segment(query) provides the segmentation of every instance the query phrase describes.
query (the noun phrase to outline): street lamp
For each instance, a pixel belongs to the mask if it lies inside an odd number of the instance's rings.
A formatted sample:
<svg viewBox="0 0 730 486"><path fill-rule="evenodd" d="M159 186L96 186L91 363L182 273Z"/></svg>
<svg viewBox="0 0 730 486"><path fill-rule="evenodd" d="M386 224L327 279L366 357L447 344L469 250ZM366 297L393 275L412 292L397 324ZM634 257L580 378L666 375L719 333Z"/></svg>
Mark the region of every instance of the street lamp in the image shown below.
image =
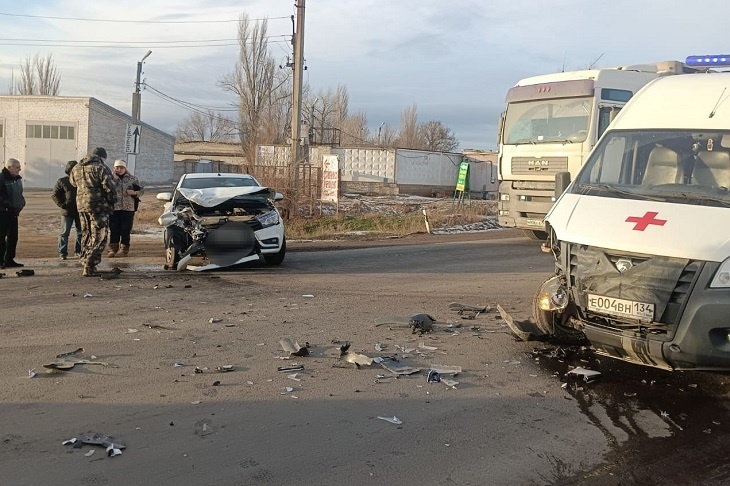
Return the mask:
<svg viewBox="0 0 730 486"><path fill-rule="evenodd" d="M382 145L381 144L381 133L383 128L385 124L385 122L382 122L378 130L378 146Z"/></svg>
<svg viewBox="0 0 730 486"><path fill-rule="evenodd" d="M141 78L142 66L145 59L151 55L152 51L148 50L144 56L137 64L137 70L135 88L135 92L133 93L132 104L132 115L135 123L138 123L140 120L141 96L140 90Z"/></svg>

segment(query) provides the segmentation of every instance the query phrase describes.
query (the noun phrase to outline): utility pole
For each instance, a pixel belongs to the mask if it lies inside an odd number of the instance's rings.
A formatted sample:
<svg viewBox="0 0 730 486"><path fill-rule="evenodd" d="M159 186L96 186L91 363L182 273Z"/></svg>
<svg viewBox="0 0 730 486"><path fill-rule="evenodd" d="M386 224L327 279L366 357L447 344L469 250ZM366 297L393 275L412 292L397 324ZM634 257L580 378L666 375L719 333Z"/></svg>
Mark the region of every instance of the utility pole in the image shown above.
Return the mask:
<svg viewBox="0 0 730 486"><path fill-rule="evenodd" d="M152 51L148 50L144 57L137 63L137 69L135 86L135 90L132 95L132 109L133 125L139 125L141 118L141 94L140 90L142 67L144 60L151 55ZM127 153L127 167L130 172L134 174L136 163L136 153Z"/></svg>
<svg viewBox="0 0 730 486"><path fill-rule="evenodd" d="M294 49L292 66L293 72L292 116L291 129L291 147L292 157L291 166L294 171L294 190L298 193L298 163L301 158L302 151L300 147L301 135L301 105L303 74L304 29L305 11L305 0L297 0L296 5L296 30L292 40Z"/></svg>

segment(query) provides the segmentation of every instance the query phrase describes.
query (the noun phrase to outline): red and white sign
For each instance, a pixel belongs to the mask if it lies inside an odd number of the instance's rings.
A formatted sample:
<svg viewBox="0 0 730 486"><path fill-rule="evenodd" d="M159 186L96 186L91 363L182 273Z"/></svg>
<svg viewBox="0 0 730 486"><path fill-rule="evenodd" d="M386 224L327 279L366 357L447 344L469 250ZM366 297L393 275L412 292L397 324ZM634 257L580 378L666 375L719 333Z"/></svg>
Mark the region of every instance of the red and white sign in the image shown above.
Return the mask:
<svg viewBox="0 0 730 486"><path fill-rule="evenodd" d="M322 202L330 202L337 203L339 196L339 184L340 180L339 165L339 159L337 155L323 155L322 174L322 185L321 198Z"/></svg>

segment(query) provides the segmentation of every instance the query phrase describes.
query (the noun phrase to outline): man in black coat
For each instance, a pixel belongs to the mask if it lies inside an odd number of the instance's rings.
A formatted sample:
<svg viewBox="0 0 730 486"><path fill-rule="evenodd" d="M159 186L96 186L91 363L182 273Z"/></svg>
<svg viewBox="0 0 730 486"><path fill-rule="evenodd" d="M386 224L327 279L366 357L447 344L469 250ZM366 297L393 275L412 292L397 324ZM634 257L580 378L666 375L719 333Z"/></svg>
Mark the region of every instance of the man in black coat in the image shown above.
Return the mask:
<svg viewBox="0 0 730 486"><path fill-rule="evenodd" d="M61 221L61 232L59 236L58 244L59 258L62 260L66 260L68 256L68 241L72 226L75 230L76 238L74 248L74 256L79 258L81 251L82 234L80 218L76 203L76 198L77 188L70 183L69 176L70 172L77 163L77 161L73 160L66 163L65 172L67 175L58 179L55 185L51 196L56 205L61 209L62 216Z"/></svg>
<svg viewBox="0 0 730 486"><path fill-rule="evenodd" d="M18 238L18 217L25 204L23 192L22 178L19 174L21 170L21 164L17 159L9 158L0 172L0 268L6 268L23 267L24 265L15 261Z"/></svg>

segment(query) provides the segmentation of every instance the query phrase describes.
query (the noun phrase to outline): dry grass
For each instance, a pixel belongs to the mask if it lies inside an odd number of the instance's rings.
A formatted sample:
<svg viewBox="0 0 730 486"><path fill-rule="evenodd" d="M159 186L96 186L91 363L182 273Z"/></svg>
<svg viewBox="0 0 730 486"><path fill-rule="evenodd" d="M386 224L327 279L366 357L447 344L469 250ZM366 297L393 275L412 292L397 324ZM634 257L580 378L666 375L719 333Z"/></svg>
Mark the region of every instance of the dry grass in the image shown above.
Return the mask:
<svg viewBox="0 0 730 486"><path fill-rule="evenodd" d="M318 208L318 216L294 216L286 220L286 234L289 239L326 239L369 236L402 236L426 231L424 216L422 212L425 208L432 230L478 222L489 216L496 215L496 201L475 201L461 205L455 205L451 199L431 200L412 200L401 198L363 198L351 200L343 200L338 211L332 206L322 206ZM134 220L141 225L158 225L157 220L163 210L164 203L150 197L145 197Z"/></svg>

